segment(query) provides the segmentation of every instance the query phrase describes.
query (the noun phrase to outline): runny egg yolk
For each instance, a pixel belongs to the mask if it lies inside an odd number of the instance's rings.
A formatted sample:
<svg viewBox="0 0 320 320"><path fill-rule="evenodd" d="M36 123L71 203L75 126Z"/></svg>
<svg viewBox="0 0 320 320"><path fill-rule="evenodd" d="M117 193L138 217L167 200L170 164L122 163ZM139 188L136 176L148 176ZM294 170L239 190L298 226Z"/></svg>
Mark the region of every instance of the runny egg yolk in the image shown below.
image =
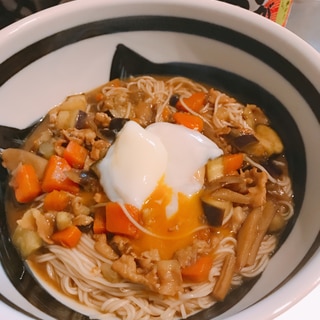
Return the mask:
<svg viewBox="0 0 320 320"><path fill-rule="evenodd" d="M195 230L203 225L202 216L203 213L198 192L188 197L182 193L175 194L171 187L167 186L162 178L156 188L144 203L141 209L143 227L155 235L154 236L141 232L138 238L131 241L134 249L138 254L152 249L158 249L161 259L170 259L177 250L191 244L193 239ZM170 204L175 196L177 197L177 210L174 215L168 217L167 212L167 208Z"/></svg>
<svg viewBox="0 0 320 320"><path fill-rule="evenodd" d="M192 242L194 231L202 225L202 208L199 194L203 186L204 177L203 169L208 160L220 156L222 152L215 143L200 133L180 125L165 122L152 124L145 129L133 121L128 121L118 134L115 141L97 167L100 173L100 181L110 201L133 205L141 211L142 215L141 233L138 239L133 239L132 242L136 252L140 253L147 250L158 249L162 259L170 259L175 251L186 246Z"/></svg>

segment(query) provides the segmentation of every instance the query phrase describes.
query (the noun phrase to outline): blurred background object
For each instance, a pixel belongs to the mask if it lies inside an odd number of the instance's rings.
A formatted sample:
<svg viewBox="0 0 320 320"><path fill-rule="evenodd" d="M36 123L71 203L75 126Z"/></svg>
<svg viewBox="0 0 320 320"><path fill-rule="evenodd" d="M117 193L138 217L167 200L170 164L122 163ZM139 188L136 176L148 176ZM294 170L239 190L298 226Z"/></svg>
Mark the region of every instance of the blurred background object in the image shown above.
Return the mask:
<svg viewBox="0 0 320 320"><path fill-rule="evenodd" d="M294 0L289 19L287 24L287 28L296 34L310 44L316 49L320 52L320 0Z"/></svg>
<svg viewBox="0 0 320 320"><path fill-rule="evenodd" d="M254 12L271 20L283 26L285 26L287 22L293 0L219 0L228 3L235 5Z"/></svg>
<svg viewBox="0 0 320 320"><path fill-rule="evenodd" d="M0 0L0 29L14 22L31 14L49 7L66 2L71 0Z"/></svg>

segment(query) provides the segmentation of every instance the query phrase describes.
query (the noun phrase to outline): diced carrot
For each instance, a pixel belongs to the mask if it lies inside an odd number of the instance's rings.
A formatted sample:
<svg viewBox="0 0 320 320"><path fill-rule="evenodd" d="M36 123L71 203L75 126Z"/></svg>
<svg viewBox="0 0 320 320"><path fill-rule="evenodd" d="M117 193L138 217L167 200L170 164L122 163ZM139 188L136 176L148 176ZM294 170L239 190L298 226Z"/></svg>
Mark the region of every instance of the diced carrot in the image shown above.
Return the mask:
<svg viewBox="0 0 320 320"><path fill-rule="evenodd" d="M219 178L225 175L229 175L233 174L242 167L243 163L244 157L242 153L238 153L236 154L229 154L223 155L217 158L212 159L208 161L206 166L207 176L209 182Z"/></svg>
<svg viewBox="0 0 320 320"><path fill-rule="evenodd" d="M109 81L108 85L114 87L120 87L121 85L121 80L118 78L114 79L110 81Z"/></svg>
<svg viewBox="0 0 320 320"><path fill-rule="evenodd" d="M111 87L115 87L116 88L121 86L121 80L119 78L115 78L117 79L114 79L108 82L107 85ZM105 95L100 91L98 91L95 95L95 99L97 102L101 101L105 99Z"/></svg>
<svg viewBox="0 0 320 320"><path fill-rule="evenodd" d="M84 147L78 143L72 140L68 142L68 144L64 151L63 156L73 168L79 169L83 168L88 154L88 150Z"/></svg>
<svg viewBox="0 0 320 320"><path fill-rule="evenodd" d="M26 203L31 201L35 199L41 192L41 185L38 178L37 174L34 168L31 164L21 164L16 170L13 175L12 185L15 191L15 196L18 202L22 203Z"/></svg>
<svg viewBox="0 0 320 320"><path fill-rule="evenodd" d="M97 102L98 102L102 101L105 97L105 96L102 92L98 92L97 94L96 92L95 99Z"/></svg>
<svg viewBox="0 0 320 320"><path fill-rule="evenodd" d="M244 157L242 153L238 153L236 154L228 154L223 156L223 160L224 174L229 174L241 168L243 164L243 161Z"/></svg>
<svg viewBox="0 0 320 320"><path fill-rule="evenodd" d="M201 256L195 263L189 266L185 267L181 269L181 273L184 279L188 281L195 282L203 282L208 280L209 273L212 267L213 263L213 257L211 256Z"/></svg>
<svg viewBox="0 0 320 320"><path fill-rule="evenodd" d="M65 173L66 172L72 169L71 167L65 159L56 155L50 157L44 173L42 184L42 190L45 192L50 192L54 190L62 190L70 192L75 193L79 192L79 188L78 184L69 179Z"/></svg>
<svg viewBox="0 0 320 320"><path fill-rule="evenodd" d="M200 132L202 132L203 128L203 120L199 117L195 115L189 113L183 112L175 112L173 116L175 122L178 124L184 125L185 127L196 130Z"/></svg>
<svg viewBox="0 0 320 320"><path fill-rule="evenodd" d="M62 211L66 209L70 202L70 195L68 192L61 190L62 191L54 190L49 193L47 193L44 199L44 206L45 210L58 211Z"/></svg>
<svg viewBox="0 0 320 320"><path fill-rule="evenodd" d="M207 94L204 92L194 92L190 97L186 98L183 99L183 101L187 106L187 107L196 112L200 112L201 108L205 105L205 102ZM180 110L186 111L185 107L183 105L180 100L179 100L176 105L176 107Z"/></svg>
<svg viewBox="0 0 320 320"><path fill-rule="evenodd" d="M168 106L165 106L163 109L162 113L162 117L163 121L169 122L170 117L172 112L170 110Z"/></svg>
<svg viewBox="0 0 320 320"><path fill-rule="evenodd" d="M55 243L63 246L68 248L72 248L76 246L79 242L82 234L78 227L72 225L60 231L54 233L51 237L51 238Z"/></svg>
<svg viewBox="0 0 320 320"><path fill-rule="evenodd" d="M138 230L136 226L131 222L123 211L121 207L118 203L114 202L108 202L106 205L106 228L108 232L125 235L135 237L138 235ZM125 207L134 220L139 221L140 211L135 207L126 203Z"/></svg>
<svg viewBox="0 0 320 320"><path fill-rule="evenodd" d="M106 228L106 217L105 210L102 206L101 208L97 209L94 214L93 230L94 234L99 234L106 233L107 229Z"/></svg>

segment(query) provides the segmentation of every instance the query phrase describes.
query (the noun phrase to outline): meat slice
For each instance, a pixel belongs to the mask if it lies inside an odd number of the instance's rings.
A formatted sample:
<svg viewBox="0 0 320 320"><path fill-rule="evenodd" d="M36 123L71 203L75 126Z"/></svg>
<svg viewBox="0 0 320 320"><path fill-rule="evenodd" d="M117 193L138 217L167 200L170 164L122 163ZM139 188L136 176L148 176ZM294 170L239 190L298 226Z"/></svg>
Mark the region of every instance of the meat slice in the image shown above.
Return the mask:
<svg viewBox="0 0 320 320"><path fill-rule="evenodd" d="M180 265L177 260L162 260L157 263L157 273L159 277L159 281L160 285L158 292L165 295L173 296L182 291L182 278L181 274Z"/></svg>

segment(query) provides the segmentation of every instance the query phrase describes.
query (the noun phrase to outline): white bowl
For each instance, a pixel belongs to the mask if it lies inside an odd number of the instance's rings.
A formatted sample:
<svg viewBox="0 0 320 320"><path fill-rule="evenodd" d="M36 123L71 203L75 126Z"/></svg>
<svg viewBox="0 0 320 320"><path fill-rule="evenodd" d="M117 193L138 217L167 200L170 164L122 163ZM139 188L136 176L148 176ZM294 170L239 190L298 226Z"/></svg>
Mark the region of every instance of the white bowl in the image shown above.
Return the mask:
<svg viewBox="0 0 320 320"><path fill-rule="evenodd" d="M46 10L28 17L0 31L0 78L1 124L23 128L42 116L52 107L71 94L90 90L107 81L111 70L112 59L118 44L122 44L151 61L162 64L177 62L207 66L216 77L211 81L222 89L240 98L259 105L263 108L279 131L286 145L296 198L295 224L289 227L287 236L279 251L273 256L267 268L249 292L238 303L214 319L270 319L284 312L316 286L320 280L320 268L319 235L320 219L318 202L320 174L319 128L320 110L320 55L302 40L279 25L246 10L217 1L203 0L131 0L98 0L84 1L78 0ZM24 316L51 319L55 313L50 311L60 304L51 300L40 309L36 307L43 293L28 275L22 275L22 280L17 279L14 286L1 266L0 272L1 294L7 298L7 303L18 311L20 318ZM64 317L83 318L66 308ZM11 313L4 303L0 307L2 315ZM212 315L209 311L202 314L202 319L210 319Z"/></svg>

